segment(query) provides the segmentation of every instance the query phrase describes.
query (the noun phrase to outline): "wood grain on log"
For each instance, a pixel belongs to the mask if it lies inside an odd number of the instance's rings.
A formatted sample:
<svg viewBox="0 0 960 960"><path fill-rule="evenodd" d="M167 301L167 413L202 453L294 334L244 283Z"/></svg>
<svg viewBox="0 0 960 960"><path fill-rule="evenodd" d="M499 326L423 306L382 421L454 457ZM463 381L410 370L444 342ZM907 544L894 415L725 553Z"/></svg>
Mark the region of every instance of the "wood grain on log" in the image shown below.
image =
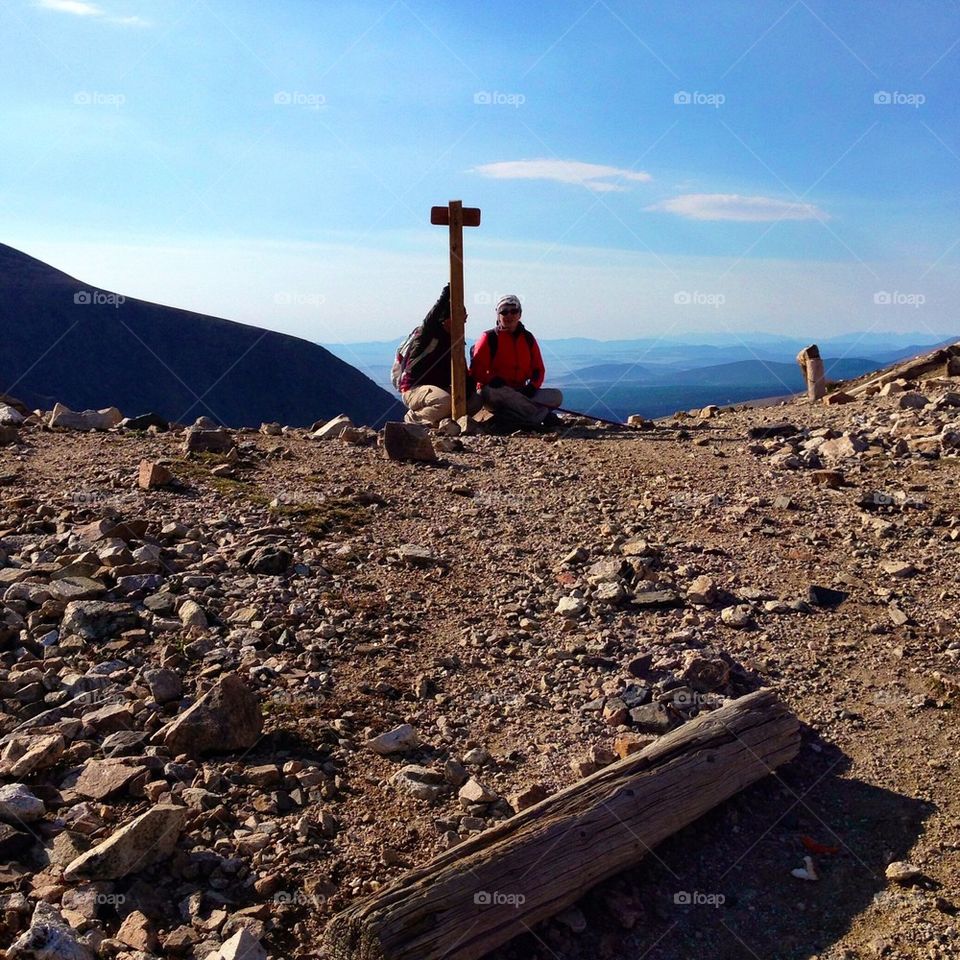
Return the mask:
<svg viewBox="0 0 960 960"><path fill-rule="evenodd" d="M768 690L760 690L687 723L640 752L603 769L441 855L366 898L356 901L329 922L324 939L327 957L344 960L474 960L576 901L591 886L640 860L651 848L723 801L794 757L800 746L799 722Z"/></svg>

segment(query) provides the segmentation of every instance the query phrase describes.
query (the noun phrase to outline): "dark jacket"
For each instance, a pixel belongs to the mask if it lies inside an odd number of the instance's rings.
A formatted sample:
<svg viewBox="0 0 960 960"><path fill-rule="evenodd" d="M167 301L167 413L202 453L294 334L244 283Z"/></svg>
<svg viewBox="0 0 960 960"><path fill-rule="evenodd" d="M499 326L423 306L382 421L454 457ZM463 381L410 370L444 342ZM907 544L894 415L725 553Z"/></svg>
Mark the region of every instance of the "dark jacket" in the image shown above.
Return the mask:
<svg viewBox="0 0 960 960"><path fill-rule="evenodd" d="M451 392L451 342L449 333L443 328L443 322L450 314L450 304L449 285L446 285L438 300L425 317L419 332L410 345L409 358L400 386L402 393L424 385L439 387L447 392Z"/></svg>

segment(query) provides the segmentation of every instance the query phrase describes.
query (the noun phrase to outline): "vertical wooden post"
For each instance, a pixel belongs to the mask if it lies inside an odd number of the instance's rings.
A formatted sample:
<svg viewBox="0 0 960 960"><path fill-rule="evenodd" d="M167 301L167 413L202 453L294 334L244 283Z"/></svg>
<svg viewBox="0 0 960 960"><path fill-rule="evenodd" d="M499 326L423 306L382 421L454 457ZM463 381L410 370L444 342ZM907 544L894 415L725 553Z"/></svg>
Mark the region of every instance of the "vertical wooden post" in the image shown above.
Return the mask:
<svg viewBox="0 0 960 960"><path fill-rule="evenodd" d="M463 260L463 215L462 202L458 200L449 202L450 291L451 319L450 337L451 341L451 380L452 388L451 397L452 417L455 421L467 414L466 393L466 376L464 355L465 345L465 322Z"/></svg>
<svg viewBox="0 0 960 960"><path fill-rule="evenodd" d="M813 402L822 398L826 393L826 387L824 365L817 344L812 344L800 352L797 356L797 362L803 372L807 386L808 399Z"/></svg>
<svg viewBox="0 0 960 960"><path fill-rule="evenodd" d="M481 221L481 212L479 208L464 208L461 201L450 201L446 207L431 207L431 225L449 225L451 328L451 398L452 416L455 420L466 415L467 411L464 325L465 321L463 263L463 226L478 227Z"/></svg>

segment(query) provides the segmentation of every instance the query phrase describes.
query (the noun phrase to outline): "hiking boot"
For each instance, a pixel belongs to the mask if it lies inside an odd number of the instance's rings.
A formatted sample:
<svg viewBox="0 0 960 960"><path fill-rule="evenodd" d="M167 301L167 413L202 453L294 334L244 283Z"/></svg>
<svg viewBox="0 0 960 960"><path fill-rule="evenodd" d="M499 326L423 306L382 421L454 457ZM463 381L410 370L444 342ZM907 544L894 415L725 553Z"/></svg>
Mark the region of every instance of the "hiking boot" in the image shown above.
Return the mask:
<svg viewBox="0 0 960 960"><path fill-rule="evenodd" d="M564 425L564 420L555 413L551 411L546 416L540 425L543 430L551 432L553 431L562 429Z"/></svg>

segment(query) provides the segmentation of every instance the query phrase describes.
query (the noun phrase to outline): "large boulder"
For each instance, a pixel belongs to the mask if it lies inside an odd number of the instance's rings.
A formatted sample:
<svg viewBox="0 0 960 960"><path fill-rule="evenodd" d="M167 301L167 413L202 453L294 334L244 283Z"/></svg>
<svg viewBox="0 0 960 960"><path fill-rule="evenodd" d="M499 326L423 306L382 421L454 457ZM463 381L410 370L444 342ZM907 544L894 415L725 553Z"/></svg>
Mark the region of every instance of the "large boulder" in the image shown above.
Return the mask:
<svg viewBox="0 0 960 960"><path fill-rule="evenodd" d="M89 879L93 880L118 879L143 869L169 856L173 852L186 820L188 808L169 804L158 804L123 826L108 838L72 861L63 873L66 880Z"/></svg>
<svg viewBox="0 0 960 960"><path fill-rule="evenodd" d="M0 775L17 778L27 776L35 771L48 768L56 764L64 753L66 746L65 739L60 732L39 735L14 735L6 742L0 755Z"/></svg>
<svg viewBox="0 0 960 960"><path fill-rule="evenodd" d="M74 634L89 640L97 640L114 636L126 630L134 629L140 625L140 619L135 609L128 604L91 600L76 600L67 604L61 626L62 635Z"/></svg>
<svg viewBox="0 0 960 960"><path fill-rule="evenodd" d="M24 421L25 417L14 407L4 402L0 402L0 426L16 427L21 425Z"/></svg>
<svg viewBox="0 0 960 960"><path fill-rule="evenodd" d="M106 431L120 423L123 417L120 411L115 406L98 410L73 411L61 403L56 403L49 419L49 427L53 428L57 427L85 431Z"/></svg>
<svg viewBox="0 0 960 960"><path fill-rule="evenodd" d="M392 421L385 424L384 428L383 443L386 454L389 459L403 461L409 460L427 462L435 461L437 456L426 427L399 421Z"/></svg>
<svg viewBox="0 0 960 960"><path fill-rule="evenodd" d="M259 701L255 693L236 674L228 674L217 681L215 685L194 704L156 734L154 740L165 745L174 755L187 754L196 757L209 753L248 749L254 745L262 732L263 722Z"/></svg>
<svg viewBox="0 0 960 960"><path fill-rule="evenodd" d="M39 819L44 815L45 807L44 802L37 797L22 783L14 783L0 787L0 821L14 825L33 821Z"/></svg>
<svg viewBox="0 0 960 960"><path fill-rule="evenodd" d="M9 948L6 955L11 960L28 960L93 960L93 953L79 941L77 932L70 927L55 906L42 900L36 904L29 929L20 936Z"/></svg>

